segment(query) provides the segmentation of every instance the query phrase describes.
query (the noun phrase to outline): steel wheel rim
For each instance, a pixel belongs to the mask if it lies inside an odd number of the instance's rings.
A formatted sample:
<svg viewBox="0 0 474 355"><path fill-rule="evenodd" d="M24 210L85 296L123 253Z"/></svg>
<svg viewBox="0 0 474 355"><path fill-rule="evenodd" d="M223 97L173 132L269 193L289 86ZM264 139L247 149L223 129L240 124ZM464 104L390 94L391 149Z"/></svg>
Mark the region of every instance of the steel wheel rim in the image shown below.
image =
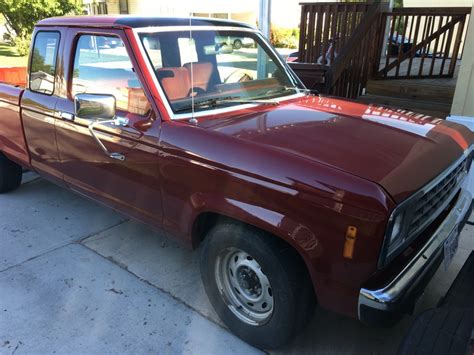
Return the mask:
<svg viewBox="0 0 474 355"><path fill-rule="evenodd" d="M263 325L268 322L273 313L274 307L273 293L270 282L258 262L249 254L237 248L231 248L223 251L219 254L215 264L215 277L218 289L223 299L227 306L239 319L247 324L255 326Z"/></svg>

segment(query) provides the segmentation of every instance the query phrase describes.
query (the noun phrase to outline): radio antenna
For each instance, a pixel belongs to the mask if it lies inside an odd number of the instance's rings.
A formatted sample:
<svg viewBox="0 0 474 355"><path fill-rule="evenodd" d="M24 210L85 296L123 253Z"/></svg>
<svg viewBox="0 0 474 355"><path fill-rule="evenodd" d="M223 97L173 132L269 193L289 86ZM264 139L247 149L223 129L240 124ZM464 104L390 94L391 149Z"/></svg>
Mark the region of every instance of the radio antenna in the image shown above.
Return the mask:
<svg viewBox="0 0 474 355"><path fill-rule="evenodd" d="M190 65L190 71L191 91L190 93L191 97L191 111L192 115L190 120L188 121L191 123L196 125L198 122L196 118L195 119L195 115L194 108L195 110L194 103L194 77L193 64L193 60L191 60ZM192 34L192 13L190 10L189 15L189 45L191 45L193 41Z"/></svg>

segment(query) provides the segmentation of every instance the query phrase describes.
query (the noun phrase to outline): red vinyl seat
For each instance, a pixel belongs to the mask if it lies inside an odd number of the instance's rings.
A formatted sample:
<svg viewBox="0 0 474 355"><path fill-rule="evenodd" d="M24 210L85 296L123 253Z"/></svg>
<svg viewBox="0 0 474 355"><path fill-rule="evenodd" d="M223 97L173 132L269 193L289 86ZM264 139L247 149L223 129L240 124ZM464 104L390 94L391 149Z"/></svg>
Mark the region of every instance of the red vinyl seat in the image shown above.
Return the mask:
<svg viewBox="0 0 474 355"><path fill-rule="evenodd" d="M207 92L213 69L213 65L209 62L204 62L200 63L194 62L192 63L193 83L194 88L199 88ZM187 63L182 66L186 68L191 75L191 63Z"/></svg>
<svg viewBox="0 0 474 355"><path fill-rule="evenodd" d="M183 67L167 67L156 70L156 72L163 89L169 100L175 100L184 98L189 96L191 88L190 78L190 74L187 68Z"/></svg>

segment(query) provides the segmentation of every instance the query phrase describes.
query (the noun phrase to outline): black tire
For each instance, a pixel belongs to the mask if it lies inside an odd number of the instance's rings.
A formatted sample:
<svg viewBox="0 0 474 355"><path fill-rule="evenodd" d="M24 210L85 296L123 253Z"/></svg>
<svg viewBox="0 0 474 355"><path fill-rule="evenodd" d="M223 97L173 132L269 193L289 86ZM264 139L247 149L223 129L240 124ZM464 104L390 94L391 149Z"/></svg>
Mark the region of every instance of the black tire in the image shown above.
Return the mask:
<svg viewBox="0 0 474 355"><path fill-rule="evenodd" d="M471 336L474 329L474 308L464 309L439 308L426 311L416 318L410 327L398 350L398 355L407 355L411 354L424 355L464 355L472 352L467 350L470 348Z"/></svg>
<svg viewBox="0 0 474 355"><path fill-rule="evenodd" d="M210 301L220 318L232 332L248 343L262 349L272 349L280 347L289 342L295 334L304 328L314 311L315 299L312 285L304 264L293 249L275 237L254 228L231 222L225 222L217 225L210 231L205 239L201 255L201 272L204 285ZM251 255L260 266L263 274L267 277L271 287L270 295L273 303L272 312L264 324L249 324L242 320L234 313L238 307L232 311L218 285L215 265L219 265L220 255L230 249L236 249Z"/></svg>
<svg viewBox="0 0 474 355"><path fill-rule="evenodd" d="M233 45L234 49L238 49L237 50L242 48L242 41L238 39L235 39Z"/></svg>
<svg viewBox="0 0 474 355"><path fill-rule="evenodd" d="M22 178L22 167L8 159L7 157L0 153L0 193L4 193L15 190L20 186Z"/></svg>

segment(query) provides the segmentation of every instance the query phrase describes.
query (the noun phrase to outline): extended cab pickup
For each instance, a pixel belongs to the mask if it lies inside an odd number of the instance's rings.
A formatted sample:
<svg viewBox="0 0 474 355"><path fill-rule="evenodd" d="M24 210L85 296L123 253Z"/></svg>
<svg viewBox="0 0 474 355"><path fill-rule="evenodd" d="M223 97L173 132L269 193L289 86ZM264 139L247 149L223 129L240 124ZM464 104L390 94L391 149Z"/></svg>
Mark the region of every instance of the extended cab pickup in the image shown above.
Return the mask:
<svg viewBox="0 0 474 355"><path fill-rule="evenodd" d="M1 83L0 88L0 192L11 191L20 185L23 168L30 169L61 186L87 196L172 235L191 248L202 247L201 271L205 289L219 316L238 336L262 348L278 347L288 341L310 316L316 300L319 305L370 324L395 321L401 313L409 311L442 261L448 266L457 245L457 239L472 206L472 197L464 186L472 160L474 135L466 128L447 121L400 110L394 110L311 94L257 30L236 22L202 19L115 17L68 17L42 20L35 28L25 88ZM225 37L255 43L248 48L219 43Z"/></svg>

